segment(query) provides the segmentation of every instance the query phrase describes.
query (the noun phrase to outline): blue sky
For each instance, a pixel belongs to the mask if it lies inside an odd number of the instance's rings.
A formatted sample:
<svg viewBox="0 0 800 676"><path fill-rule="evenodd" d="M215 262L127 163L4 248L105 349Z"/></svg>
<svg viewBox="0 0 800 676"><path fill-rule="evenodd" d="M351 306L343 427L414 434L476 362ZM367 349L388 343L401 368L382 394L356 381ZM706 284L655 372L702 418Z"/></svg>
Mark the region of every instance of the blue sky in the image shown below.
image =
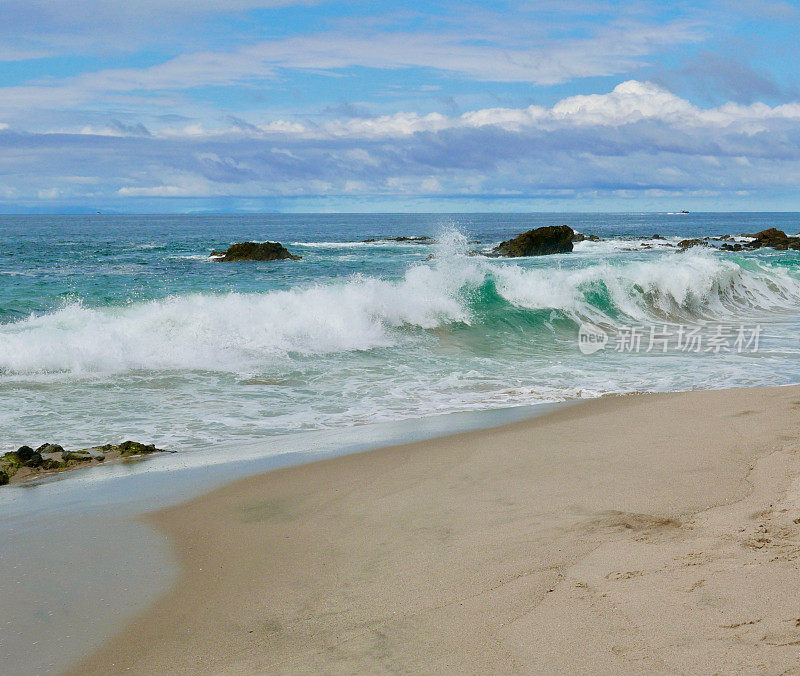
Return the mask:
<svg viewBox="0 0 800 676"><path fill-rule="evenodd" d="M797 71L800 10L795 3L769 0L690 2L606 2L602 0L491 2L294 2L290 0L4 0L0 5L0 212L160 211L397 211L800 210L800 78Z"/></svg>

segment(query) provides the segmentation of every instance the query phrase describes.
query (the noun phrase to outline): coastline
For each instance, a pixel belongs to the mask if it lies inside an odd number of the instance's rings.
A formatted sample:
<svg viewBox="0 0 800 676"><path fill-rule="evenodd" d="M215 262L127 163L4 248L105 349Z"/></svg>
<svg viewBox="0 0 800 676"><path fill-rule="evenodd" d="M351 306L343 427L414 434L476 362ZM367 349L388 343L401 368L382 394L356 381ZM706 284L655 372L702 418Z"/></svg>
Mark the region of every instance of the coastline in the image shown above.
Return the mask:
<svg viewBox="0 0 800 676"><path fill-rule="evenodd" d="M431 670L508 672L569 670L626 673L697 669L778 671L794 664L800 635L796 565L800 544L800 487L792 480L799 475L800 386L618 396L591 400L522 422L293 466L250 477L146 517L170 539L181 570L176 585L100 650L73 667L72 673L176 673Z"/></svg>
<svg viewBox="0 0 800 676"><path fill-rule="evenodd" d="M68 666L93 651L167 592L179 571L167 539L142 519L145 514L188 500L245 477L326 458L477 429L483 429L534 417L571 404L571 402L429 416L412 421L402 420L330 430L311 431L266 438L259 443L234 442L189 452L146 456L135 463L102 463L90 468L38 477L35 481L13 483L0 489L0 577L10 582L5 605L6 623L0 623L0 671L21 674L62 673Z"/></svg>

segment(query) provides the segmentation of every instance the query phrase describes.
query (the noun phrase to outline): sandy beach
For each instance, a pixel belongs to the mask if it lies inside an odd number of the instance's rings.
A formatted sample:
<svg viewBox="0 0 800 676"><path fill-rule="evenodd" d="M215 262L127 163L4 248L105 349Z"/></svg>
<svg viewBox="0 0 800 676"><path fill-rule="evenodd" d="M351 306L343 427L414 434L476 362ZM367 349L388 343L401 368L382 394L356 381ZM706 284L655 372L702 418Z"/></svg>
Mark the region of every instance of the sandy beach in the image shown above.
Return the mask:
<svg viewBox="0 0 800 676"><path fill-rule="evenodd" d="M180 577L174 588L97 652L73 668L71 673L382 673L386 672L595 673L785 673L797 670L800 643L800 387L783 387L611 397L588 401L533 419L496 428L325 460L253 476L186 503L150 515L147 520L168 537L180 562Z"/></svg>

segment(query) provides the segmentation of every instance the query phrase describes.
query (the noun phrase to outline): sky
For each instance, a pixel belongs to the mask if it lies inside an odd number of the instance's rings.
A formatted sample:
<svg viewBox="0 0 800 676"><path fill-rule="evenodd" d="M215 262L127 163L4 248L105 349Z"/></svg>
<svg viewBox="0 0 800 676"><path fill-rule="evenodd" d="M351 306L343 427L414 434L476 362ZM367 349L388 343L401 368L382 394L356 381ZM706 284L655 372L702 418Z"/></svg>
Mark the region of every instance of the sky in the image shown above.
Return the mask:
<svg viewBox="0 0 800 676"><path fill-rule="evenodd" d="M800 7L800 3L777 0L680 1L530 0L487 2L228 0L1 0L0 5L0 213L120 212L503 211L800 211Z"/></svg>

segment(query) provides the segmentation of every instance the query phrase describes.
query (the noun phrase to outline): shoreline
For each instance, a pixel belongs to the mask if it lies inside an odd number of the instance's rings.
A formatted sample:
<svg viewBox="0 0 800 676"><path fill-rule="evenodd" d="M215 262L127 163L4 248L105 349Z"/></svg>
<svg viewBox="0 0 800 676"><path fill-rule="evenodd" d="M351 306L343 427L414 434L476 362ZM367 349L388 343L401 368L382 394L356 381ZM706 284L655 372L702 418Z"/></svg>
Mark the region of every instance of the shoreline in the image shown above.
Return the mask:
<svg viewBox="0 0 800 676"><path fill-rule="evenodd" d="M772 671L794 662L800 613L791 603L800 591L794 561L800 554L800 489L789 482L799 471L800 386L606 397L508 425L332 458L252 476L147 517L171 542L181 568L176 585L100 650L73 667L72 673L224 672L228 673L429 669L500 671L557 670L641 671L678 670L693 665ZM770 597L769 608L758 605L763 595ZM748 581L755 575L761 580L757 590Z"/></svg>
<svg viewBox="0 0 800 676"><path fill-rule="evenodd" d="M62 673L69 665L89 654L167 592L179 572L167 538L140 518L153 511L183 502L243 478L281 468L395 444L434 438L469 430L484 429L538 416L569 404L558 403L431 416L415 420L412 428L407 420L271 437L259 443L219 445L204 451L146 456L136 463L99 463L84 471L66 472L0 487L0 578L13 581L5 607L8 621L0 625L0 669L19 674Z"/></svg>

